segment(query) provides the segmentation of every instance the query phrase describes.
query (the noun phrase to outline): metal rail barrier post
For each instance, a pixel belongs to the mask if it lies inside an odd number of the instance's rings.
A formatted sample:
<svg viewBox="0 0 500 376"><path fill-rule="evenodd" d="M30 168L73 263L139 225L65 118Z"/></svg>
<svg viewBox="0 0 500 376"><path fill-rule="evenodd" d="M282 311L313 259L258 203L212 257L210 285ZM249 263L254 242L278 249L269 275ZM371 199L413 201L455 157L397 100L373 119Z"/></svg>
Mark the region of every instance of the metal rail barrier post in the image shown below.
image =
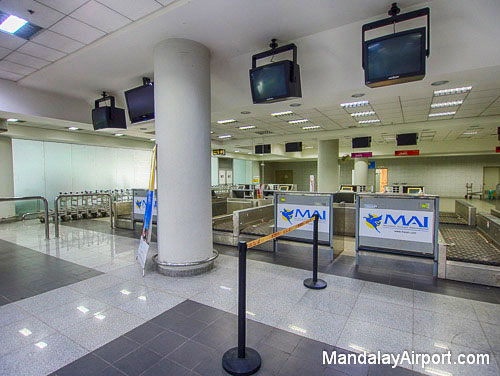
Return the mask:
<svg viewBox="0 0 500 376"><path fill-rule="evenodd" d="M113 201L111 193L81 193L79 194L61 194L55 198L54 203L54 215L55 233L55 237L58 238L59 236L59 200L63 198L77 198L85 196L87 197L89 196L96 197L101 197L105 196L109 198L108 202L110 219L110 226L112 230L114 228L113 209Z"/></svg>
<svg viewBox="0 0 500 376"><path fill-rule="evenodd" d="M0 198L0 202L16 201L33 200L39 200L43 201L44 205L44 209L45 229L45 235L46 239L50 239L49 222L49 211L48 202L46 198L42 196L27 196L25 197L16 197Z"/></svg>
<svg viewBox="0 0 500 376"><path fill-rule="evenodd" d="M313 231L313 278L308 278L304 280L304 286L311 289L322 289L326 288L327 284L324 280L318 279L318 225L319 219L318 214L314 214Z"/></svg>

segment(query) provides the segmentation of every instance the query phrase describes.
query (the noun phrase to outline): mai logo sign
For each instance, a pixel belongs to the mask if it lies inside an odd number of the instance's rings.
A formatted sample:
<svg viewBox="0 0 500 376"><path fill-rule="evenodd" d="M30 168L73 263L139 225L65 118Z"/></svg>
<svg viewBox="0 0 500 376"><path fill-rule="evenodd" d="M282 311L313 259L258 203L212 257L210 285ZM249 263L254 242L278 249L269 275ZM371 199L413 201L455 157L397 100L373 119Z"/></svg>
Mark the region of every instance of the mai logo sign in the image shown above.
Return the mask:
<svg viewBox="0 0 500 376"><path fill-rule="evenodd" d="M303 210L299 209L289 209L283 208L280 213L283 219L291 224L292 224L292 219L296 219L305 220L312 218L316 213L321 221L326 219L326 210L319 211L318 209L313 211L308 209Z"/></svg>
<svg viewBox="0 0 500 376"><path fill-rule="evenodd" d="M385 214L385 220L383 220L383 215L378 216L371 213L364 217L366 226L380 233L379 228L383 221L383 225L409 227L428 228L429 226L429 217L418 218L417 216L410 216L400 215L395 218L390 214Z"/></svg>

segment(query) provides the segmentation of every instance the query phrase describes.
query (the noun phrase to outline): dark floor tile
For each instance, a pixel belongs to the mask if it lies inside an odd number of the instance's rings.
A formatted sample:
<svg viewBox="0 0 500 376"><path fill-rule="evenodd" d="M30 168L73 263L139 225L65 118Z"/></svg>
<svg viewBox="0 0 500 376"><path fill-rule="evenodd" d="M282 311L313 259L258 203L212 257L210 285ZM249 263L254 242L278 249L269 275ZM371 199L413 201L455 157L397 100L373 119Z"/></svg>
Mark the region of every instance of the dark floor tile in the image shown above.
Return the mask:
<svg viewBox="0 0 500 376"><path fill-rule="evenodd" d="M261 343L253 348L261 354L262 362L261 369L259 373L263 372L271 374L277 374L283 366L290 356L290 354L275 348L262 343Z"/></svg>
<svg viewBox="0 0 500 376"><path fill-rule="evenodd" d="M188 340L184 337L169 330L165 330L165 331L144 344L144 347L154 352L163 357L167 355L179 347Z"/></svg>
<svg viewBox="0 0 500 376"><path fill-rule="evenodd" d="M194 372L202 376L225 376L230 375L224 369L222 365L222 358L224 353L220 351L216 356L212 357L206 359L194 368Z"/></svg>
<svg viewBox="0 0 500 376"><path fill-rule="evenodd" d="M322 376L325 370L322 366L315 362L292 356L290 356L280 370L278 375L287 376L302 376L306 375L311 376Z"/></svg>
<svg viewBox="0 0 500 376"><path fill-rule="evenodd" d="M261 342L265 344L271 346L287 353L292 353L298 344L302 337L279 329L273 329Z"/></svg>
<svg viewBox="0 0 500 376"><path fill-rule="evenodd" d="M271 331L275 329L274 327L251 320L246 320L246 338L248 346L255 346L268 336Z"/></svg>
<svg viewBox="0 0 500 376"><path fill-rule="evenodd" d="M141 376L185 376L191 373L189 370L177 364L176 364L165 358L160 361L143 373Z"/></svg>
<svg viewBox="0 0 500 376"><path fill-rule="evenodd" d="M149 321L154 324L155 324L167 329L171 329L175 327L180 323L186 320L186 316L173 310L169 310L161 314Z"/></svg>
<svg viewBox="0 0 500 376"><path fill-rule="evenodd" d="M328 370L325 375L336 375L339 371L341 375L355 376L366 376L369 371L369 365L357 364L341 364L346 362L337 361L337 363L332 362L330 365L326 361L324 364ZM337 360L342 354L348 356L355 353L336 347L334 347L333 350L336 354ZM329 353L330 358L333 353Z"/></svg>
<svg viewBox="0 0 500 376"><path fill-rule="evenodd" d="M53 373L52 375L57 376L83 376L94 375L98 374L110 365L91 353L73 362Z"/></svg>
<svg viewBox="0 0 500 376"><path fill-rule="evenodd" d="M220 317L222 313L220 310L204 305L200 305L202 306L191 315L190 314L190 318L198 320L204 322L208 324L212 323Z"/></svg>
<svg viewBox="0 0 500 376"><path fill-rule="evenodd" d="M302 337L292 353L292 355L297 357L306 359L314 361L318 364L322 364L323 360L323 351L327 351L329 357L333 350L335 350L335 347L327 344Z"/></svg>
<svg viewBox="0 0 500 376"><path fill-rule="evenodd" d="M173 311L182 314L186 316L190 316L200 309L207 306L205 306L199 303L195 302L191 300L185 300L185 301L179 304L173 308Z"/></svg>
<svg viewBox="0 0 500 376"><path fill-rule="evenodd" d="M209 325L200 332L193 337L192 336L192 340L202 344L208 346L212 347L216 349L224 349L223 345L224 346L231 346L231 344L235 344L237 340L237 336L233 333L224 331L219 327L215 325Z"/></svg>
<svg viewBox="0 0 500 376"><path fill-rule="evenodd" d="M161 357L155 353L143 347L142 347L135 350L131 353L120 359L113 364L116 368L130 376L136 376L140 374L160 361Z"/></svg>
<svg viewBox="0 0 500 376"><path fill-rule="evenodd" d="M11 303L11 301L6 298L7 297L1 296L0 297L0 306Z"/></svg>
<svg viewBox="0 0 500 376"><path fill-rule="evenodd" d="M209 347L193 341L188 341L171 353L165 357L168 359L190 370L192 370L196 367L203 361L208 358L217 356L217 352L213 349Z"/></svg>
<svg viewBox="0 0 500 376"><path fill-rule="evenodd" d="M112 366L106 368L99 373L94 376L128 376L116 368Z"/></svg>
<svg viewBox="0 0 500 376"><path fill-rule="evenodd" d="M189 338L193 337L199 333L209 325L204 322L194 319L191 317L185 317L185 319L176 323L176 325L170 328L170 330L185 337Z"/></svg>
<svg viewBox="0 0 500 376"><path fill-rule="evenodd" d="M140 344L143 344L147 342L165 331L165 328L159 326L150 322L147 322L139 326L124 334L124 336Z"/></svg>
<svg viewBox="0 0 500 376"><path fill-rule="evenodd" d="M419 375L419 373L400 367L393 368L392 366L386 365L370 365L368 375L371 376L408 376Z"/></svg>
<svg viewBox="0 0 500 376"><path fill-rule="evenodd" d="M94 351L94 354L98 356L108 362L113 363L119 359L130 353L139 347L139 344L123 336L121 336L114 340L99 348Z"/></svg>

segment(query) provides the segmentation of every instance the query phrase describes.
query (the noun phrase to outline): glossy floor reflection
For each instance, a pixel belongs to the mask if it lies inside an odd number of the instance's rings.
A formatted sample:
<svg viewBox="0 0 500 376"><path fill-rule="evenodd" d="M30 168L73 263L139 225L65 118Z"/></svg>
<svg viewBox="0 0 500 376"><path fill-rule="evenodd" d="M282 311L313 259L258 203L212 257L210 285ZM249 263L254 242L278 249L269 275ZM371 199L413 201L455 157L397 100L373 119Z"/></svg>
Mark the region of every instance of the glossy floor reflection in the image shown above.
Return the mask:
<svg viewBox="0 0 500 376"><path fill-rule="evenodd" d="M150 263L144 278L133 254L139 242L135 239L88 230L62 226L60 239L44 240L42 225L34 224L14 224L0 227L0 239L89 268L94 268L104 274L0 307L0 375L47 375L79 359L80 368L87 374L100 374L93 370L95 351L125 335L138 347L144 335L148 338L159 337L166 329L188 339L189 346L207 345L192 339L200 328L206 329L207 320L215 320L215 312L224 311L227 318L236 313L237 293L237 258L221 254L211 272L199 276L180 278L165 277L154 272ZM364 351L398 353L404 350L434 353L449 350L454 354L484 352L491 356L490 364L461 367L454 365L441 365L426 369L406 364L399 374L412 370L435 375L496 375L500 373L497 363L500 359L500 304L403 287L321 272L320 277L328 282L328 288L320 291L308 291L302 284L303 279L310 276L311 271L278 264L248 259L248 293L247 318L280 331L279 338L300 336L299 344L307 339L354 352ZM139 364L144 357L152 367L167 356L166 364L174 363L196 373L203 374L199 367L203 353L187 347L175 357L141 350L122 364ZM298 344L273 339L272 344L266 344L261 351L278 364L281 358L276 348L288 354L288 368L279 368L288 372L301 368L301 364L311 364L292 357ZM216 309L189 315L163 314L187 299ZM214 326L206 336L215 341L208 346L217 350L216 341L232 330L225 325ZM101 358L110 374L120 374L122 369L115 367L114 362ZM129 338L133 330L150 322L163 328L145 325L146 334L136 331L138 340ZM347 374L363 374L363 368L353 367ZM325 369L322 374L335 375L345 371ZM388 375L391 371L374 369L370 373ZM149 370L139 368L128 373L138 375ZM196 354L185 359L183 353ZM167 320L155 319L159 315ZM322 365L313 364L311 369Z"/></svg>

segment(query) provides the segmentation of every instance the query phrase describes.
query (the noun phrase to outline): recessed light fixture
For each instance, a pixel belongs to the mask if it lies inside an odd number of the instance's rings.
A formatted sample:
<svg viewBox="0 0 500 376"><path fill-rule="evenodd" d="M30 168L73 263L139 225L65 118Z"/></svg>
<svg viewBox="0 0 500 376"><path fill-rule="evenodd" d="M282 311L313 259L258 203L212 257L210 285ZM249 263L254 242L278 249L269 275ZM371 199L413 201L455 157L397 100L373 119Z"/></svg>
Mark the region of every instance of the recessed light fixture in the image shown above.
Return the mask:
<svg viewBox="0 0 500 376"><path fill-rule="evenodd" d="M9 15L0 25L0 30L1 30L8 33L13 34L15 33L26 24L28 23L28 21L13 15Z"/></svg>
<svg viewBox="0 0 500 376"><path fill-rule="evenodd" d="M441 81L436 81L430 84L433 86L438 86L443 85L449 83L449 81L447 80L439 80Z"/></svg>
<svg viewBox="0 0 500 376"><path fill-rule="evenodd" d="M214 134L214 131L209 132L212 134Z"/></svg>
<svg viewBox="0 0 500 376"><path fill-rule="evenodd" d="M305 146L304 149L313 149L313 146Z"/></svg>
<svg viewBox="0 0 500 376"><path fill-rule="evenodd" d="M351 116L354 117L366 116L375 115L375 111L363 111L365 112L361 112L351 113Z"/></svg>
<svg viewBox="0 0 500 376"><path fill-rule="evenodd" d="M119 137L121 136L124 136L124 134L119 133L117 133L115 134L113 135Z"/></svg>
<svg viewBox="0 0 500 376"><path fill-rule="evenodd" d="M240 126L239 128L240 130L244 130L256 128L256 126L252 125L249 125L245 126Z"/></svg>
<svg viewBox="0 0 500 376"><path fill-rule="evenodd" d="M235 153L239 153L241 151L237 150L234 150Z"/></svg>
<svg viewBox="0 0 500 376"><path fill-rule="evenodd" d="M310 121L307 119L299 119L297 120L291 120L287 122L290 124L295 124L306 123Z"/></svg>
<svg viewBox="0 0 500 376"><path fill-rule="evenodd" d="M79 130L79 128L77 127L75 127L71 126L73 127L68 127L68 130L73 131Z"/></svg>
<svg viewBox="0 0 500 376"><path fill-rule="evenodd" d="M253 154L251 153L253 152L248 152L249 155Z"/></svg>
<svg viewBox="0 0 500 376"><path fill-rule="evenodd" d="M372 119L370 120L363 120L359 121L359 124L362 124L377 123L381 121L378 119Z"/></svg>
<svg viewBox="0 0 500 376"><path fill-rule="evenodd" d="M283 112L279 112L271 113L271 116L278 116L289 115L293 114L293 111L281 111Z"/></svg>
<svg viewBox="0 0 500 376"><path fill-rule="evenodd" d="M220 120L216 122L219 124L228 124L236 122L236 120L234 119L228 119L224 120Z"/></svg>
<svg viewBox="0 0 500 376"><path fill-rule="evenodd" d="M25 328L24 328L20 330L19 329L19 333L26 337L32 334L32 333L29 329Z"/></svg>
<svg viewBox="0 0 500 376"><path fill-rule="evenodd" d="M429 114L428 116L431 117L449 116L455 115L456 113L456 111L449 111L451 112L434 113Z"/></svg>
<svg viewBox="0 0 500 376"><path fill-rule="evenodd" d="M249 111L241 111L241 114L245 114L244 115L252 113Z"/></svg>
<svg viewBox="0 0 500 376"><path fill-rule="evenodd" d="M233 137L230 135L222 135L217 137L220 139L224 139Z"/></svg>
<svg viewBox="0 0 500 376"><path fill-rule="evenodd" d="M35 343L35 346L41 349L45 349L43 348L47 347L47 343L46 343L42 341Z"/></svg>
<svg viewBox="0 0 500 376"><path fill-rule="evenodd" d="M365 100L366 101L359 101L355 102L343 103L340 105L342 108L348 108L359 107L369 105L369 101Z"/></svg>
<svg viewBox="0 0 500 376"><path fill-rule="evenodd" d="M155 138L151 138L148 140L152 141L156 141L156 139Z"/></svg>
<svg viewBox="0 0 500 376"><path fill-rule="evenodd" d="M10 118L6 120L9 122L17 122L20 120L15 118L14 118Z"/></svg>
<svg viewBox="0 0 500 376"><path fill-rule="evenodd" d="M362 93L354 93L356 94L352 94L351 97L356 98L362 97L366 94Z"/></svg>
<svg viewBox="0 0 500 376"><path fill-rule="evenodd" d="M466 86L468 87L463 87L448 89L438 90L434 91L434 96L449 95L465 93L471 90L472 88L472 86Z"/></svg>
<svg viewBox="0 0 500 376"><path fill-rule="evenodd" d="M321 128L321 126L317 125L313 125L309 126L305 126L301 128L304 130L308 130Z"/></svg>
<svg viewBox="0 0 500 376"><path fill-rule="evenodd" d="M449 107L458 106L462 104L463 102L463 100L459 100L455 101L445 102L431 104L431 108L438 108Z"/></svg>
<svg viewBox="0 0 500 376"><path fill-rule="evenodd" d="M469 132L464 132L463 135L475 135L479 132L475 131L467 131Z"/></svg>

